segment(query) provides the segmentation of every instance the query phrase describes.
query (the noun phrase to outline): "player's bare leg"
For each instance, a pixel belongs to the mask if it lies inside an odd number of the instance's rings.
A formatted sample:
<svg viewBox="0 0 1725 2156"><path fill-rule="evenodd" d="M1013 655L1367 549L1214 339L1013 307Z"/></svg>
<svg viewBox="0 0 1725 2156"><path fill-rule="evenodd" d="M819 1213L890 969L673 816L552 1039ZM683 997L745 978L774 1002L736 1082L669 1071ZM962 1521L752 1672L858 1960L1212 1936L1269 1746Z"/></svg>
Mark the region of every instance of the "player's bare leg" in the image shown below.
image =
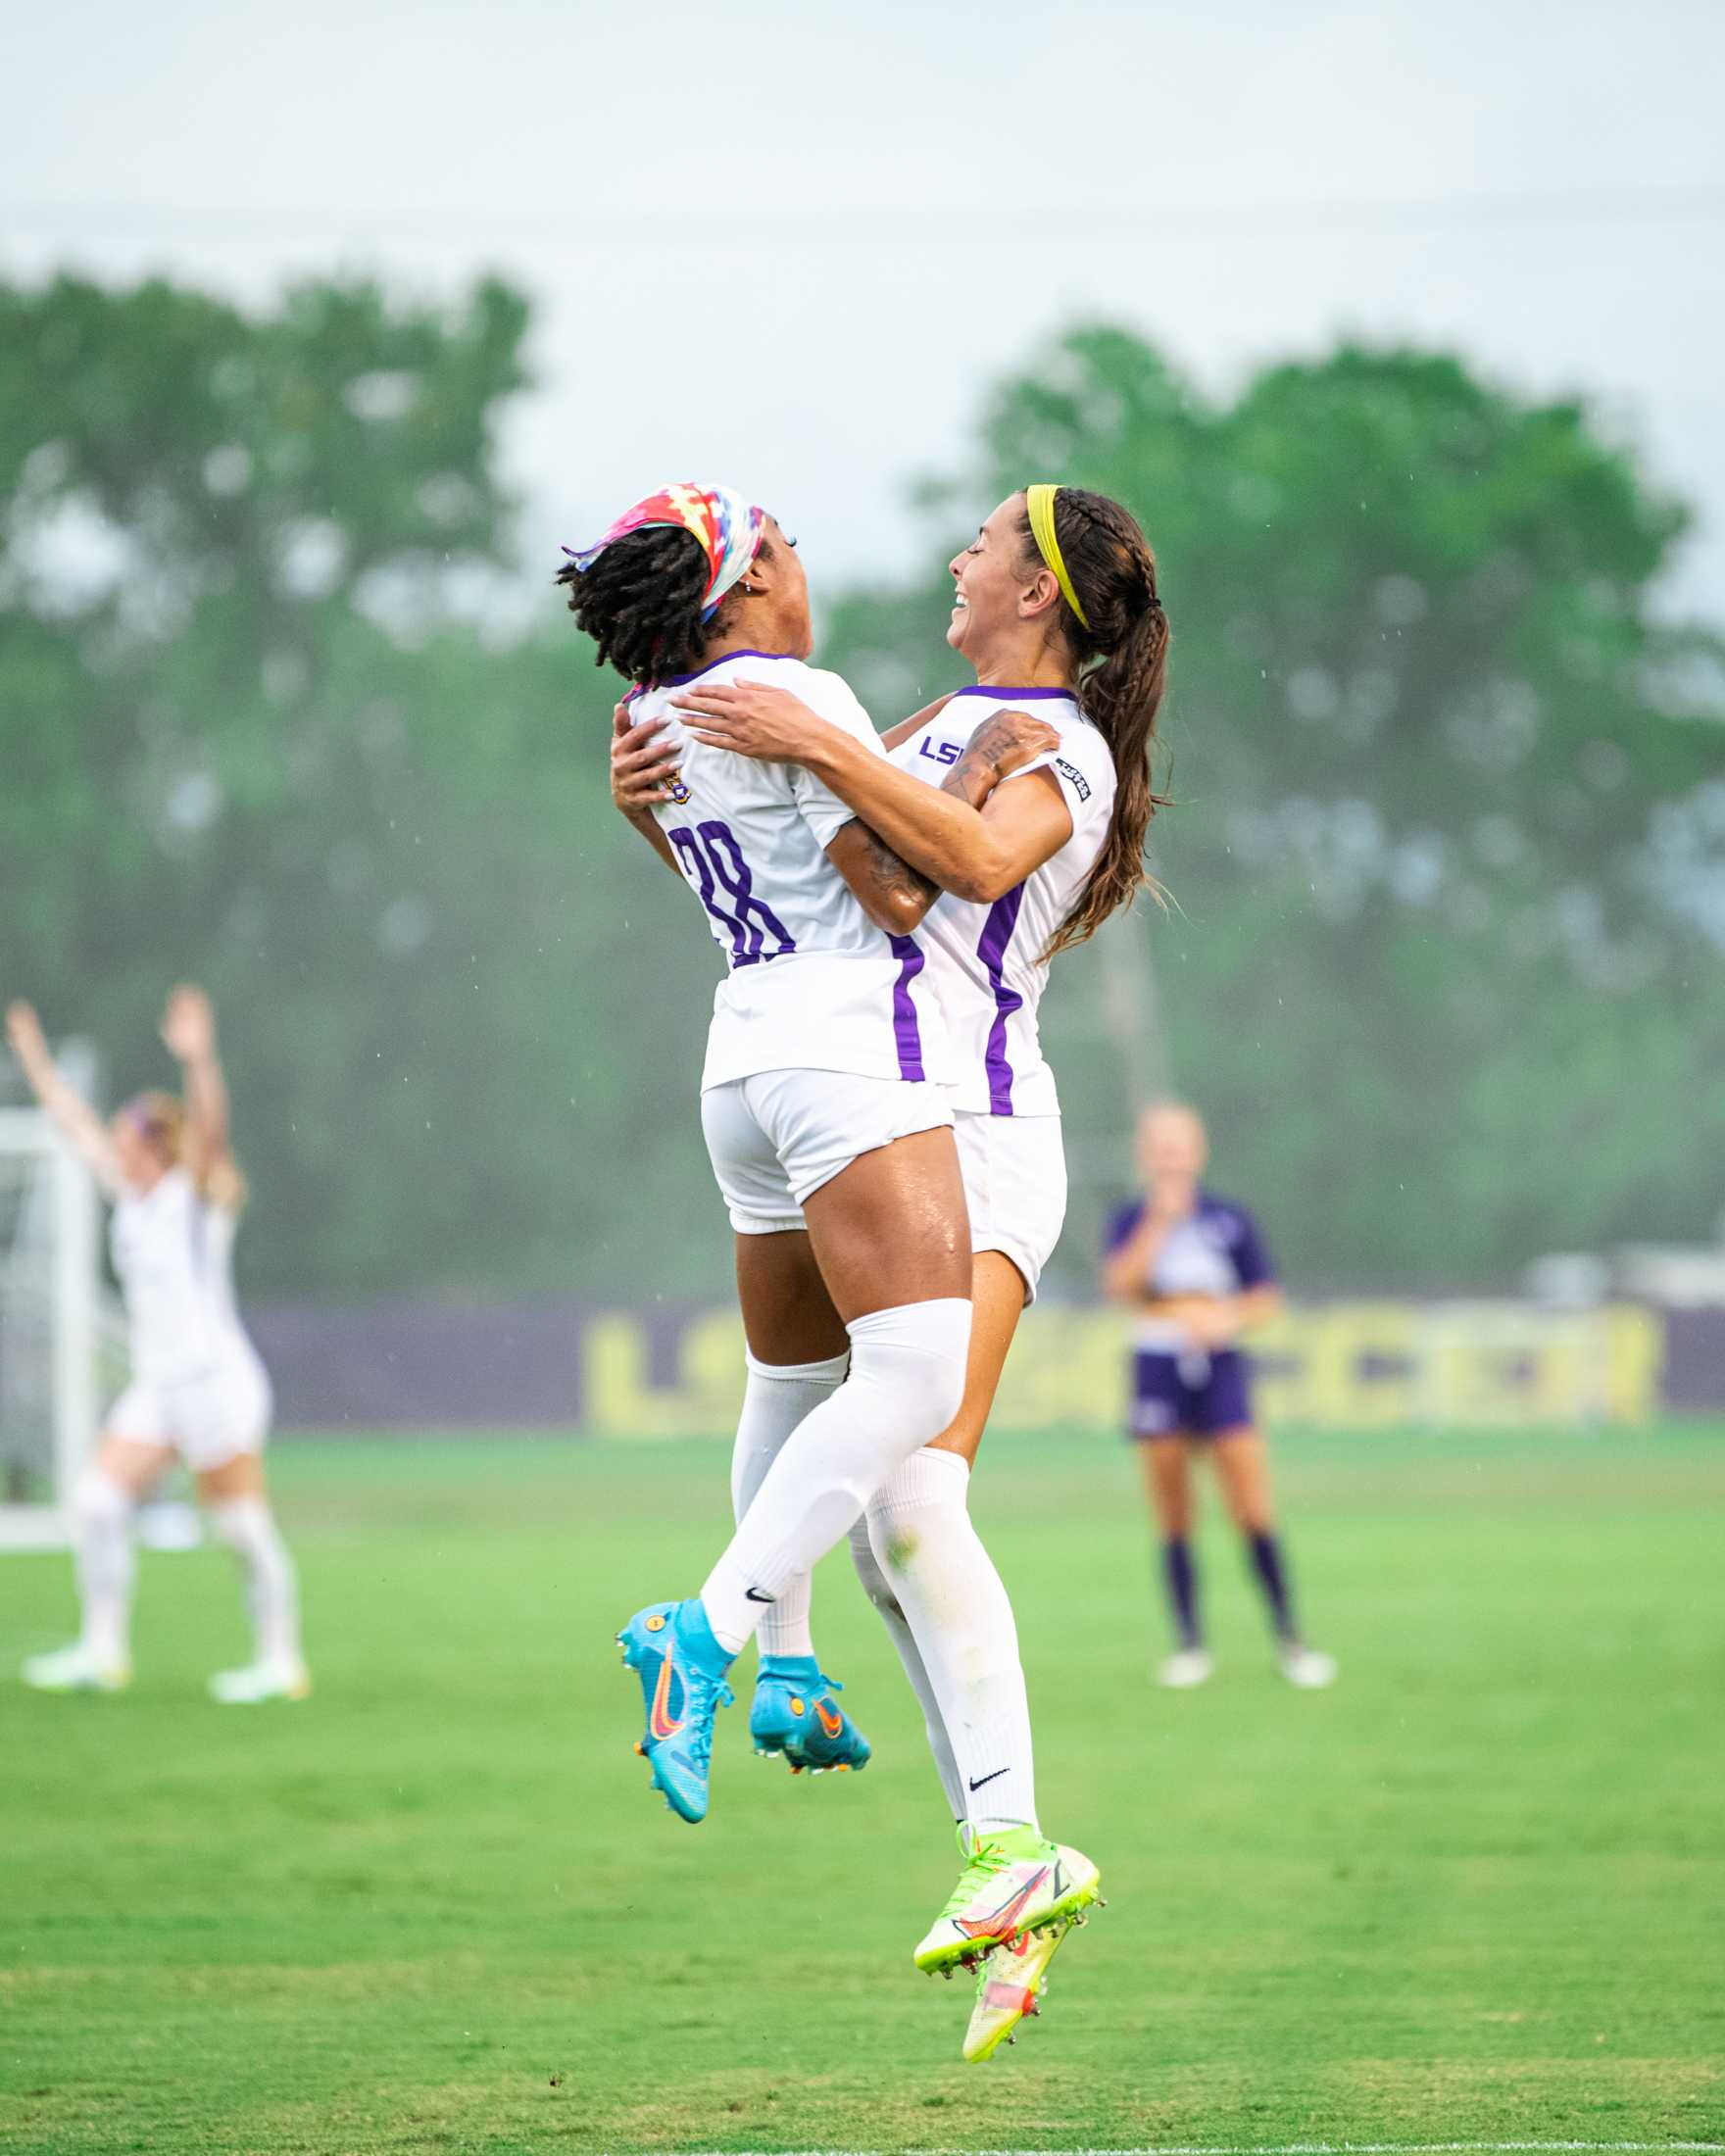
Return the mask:
<svg viewBox="0 0 1725 2156"><path fill-rule="evenodd" d="M643 1744L666 1802L692 1823L707 1813L713 1718L729 1694L725 1673L781 1591L840 1539L898 1461L948 1424L961 1395L964 1349L970 1329L968 1231L961 1177L950 1128L921 1131L863 1153L806 1200L803 1210L824 1286L852 1343L850 1378L798 1426L769 1468L734 1537L694 1601L649 1605L620 1634L627 1663L640 1675L649 1726ZM745 1320L764 1343L773 1339L770 1313L751 1307Z"/></svg>

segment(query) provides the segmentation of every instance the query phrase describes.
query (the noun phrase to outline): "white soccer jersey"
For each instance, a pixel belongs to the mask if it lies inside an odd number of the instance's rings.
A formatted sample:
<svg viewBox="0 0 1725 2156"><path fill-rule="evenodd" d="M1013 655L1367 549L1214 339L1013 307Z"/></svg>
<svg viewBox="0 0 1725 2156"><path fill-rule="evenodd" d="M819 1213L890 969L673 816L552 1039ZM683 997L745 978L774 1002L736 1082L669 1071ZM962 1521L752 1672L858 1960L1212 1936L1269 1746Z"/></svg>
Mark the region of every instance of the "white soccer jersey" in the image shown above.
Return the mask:
<svg viewBox="0 0 1725 2156"><path fill-rule="evenodd" d="M148 1193L124 1192L114 1205L109 1245L127 1312L130 1359L134 1375L155 1382L168 1382L208 1366L213 1354L210 1319L202 1277L204 1208L188 1176L178 1168L164 1175Z"/></svg>
<svg viewBox="0 0 1725 2156"><path fill-rule="evenodd" d="M688 675L638 693L630 705L634 722L659 716L681 753L677 802L656 804L654 812L728 963L716 992L702 1084L704 1090L769 1070L800 1067L934 1083L948 1078L949 1060L939 1005L924 973L924 951L915 937L891 937L874 925L826 857L825 848L855 812L798 764L753 760L691 739L672 701L689 682L763 681L783 687L822 716L881 754L868 716L841 677L781 656L741 652Z"/></svg>
<svg viewBox="0 0 1725 2156"><path fill-rule="evenodd" d="M211 1326L219 1340L250 1348L250 1340L239 1316L239 1299L233 1291L233 1243L239 1231L239 1215L231 1206L205 1204L205 1267L203 1271L203 1293Z"/></svg>
<svg viewBox="0 0 1725 2156"><path fill-rule="evenodd" d="M173 1168L147 1193L124 1192L115 1203L109 1243L127 1312L129 1352L134 1379L147 1384L171 1386L220 1366L256 1362L256 1352L242 1327L232 1290L230 1265L236 1216L202 1200L186 1172Z"/></svg>
<svg viewBox="0 0 1725 2156"><path fill-rule="evenodd" d="M1005 783L1045 767L1054 771L1072 816L1072 835L1051 859L991 906L943 895L926 915L921 935L952 1043L954 1106L961 1112L1028 1116L1060 1113L1054 1075L1041 1054L1036 1014L1048 968L1039 960L1050 937L1065 920L1105 843L1117 784L1110 751L1072 697L1059 690L975 687L961 690L934 718L891 753L897 766L941 785L976 726L998 710L1022 710L1058 728L1060 745Z"/></svg>

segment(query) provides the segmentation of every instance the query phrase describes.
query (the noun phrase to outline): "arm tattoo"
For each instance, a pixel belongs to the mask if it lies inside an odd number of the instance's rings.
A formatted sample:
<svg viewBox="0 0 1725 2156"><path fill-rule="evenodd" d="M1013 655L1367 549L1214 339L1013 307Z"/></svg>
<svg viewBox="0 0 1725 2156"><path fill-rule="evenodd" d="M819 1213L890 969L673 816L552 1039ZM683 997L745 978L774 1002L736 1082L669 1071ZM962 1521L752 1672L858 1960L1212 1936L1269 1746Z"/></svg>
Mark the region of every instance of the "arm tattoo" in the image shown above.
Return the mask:
<svg viewBox="0 0 1725 2156"><path fill-rule="evenodd" d="M881 898L907 898L921 904L925 908L941 896L939 886L912 868L868 826L860 819L856 819L856 827L862 835L866 863L872 887Z"/></svg>
<svg viewBox="0 0 1725 2156"><path fill-rule="evenodd" d="M999 764L1003 757L1017 746L1017 728L1023 714L1009 711L994 713L975 728L962 753L943 782L943 789L979 809L1000 780Z"/></svg>
<svg viewBox="0 0 1725 2156"><path fill-rule="evenodd" d="M942 782L942 790L965 802L974 808L980 809L997 781L993 760L974 737Z"/></svg>

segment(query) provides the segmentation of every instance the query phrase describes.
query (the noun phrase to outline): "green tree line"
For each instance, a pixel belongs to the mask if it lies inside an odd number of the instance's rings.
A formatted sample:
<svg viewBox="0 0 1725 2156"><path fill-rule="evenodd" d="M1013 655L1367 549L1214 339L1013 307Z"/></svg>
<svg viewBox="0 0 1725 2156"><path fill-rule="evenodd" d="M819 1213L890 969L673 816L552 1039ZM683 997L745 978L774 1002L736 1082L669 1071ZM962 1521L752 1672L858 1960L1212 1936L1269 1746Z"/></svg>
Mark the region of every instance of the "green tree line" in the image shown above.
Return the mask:
<svg viewBox="0 0 1725 2156"><path fill-rule="evenodd" d="M525 299L490 281L444 309L404 303L366 283L313 283L256 314L160 281L117 292L68 277L0 294L0 990L32 997L53 1033L95 1037L117 1092L164 1076L153 1019L173 978L201 978L217 998L257 1210L244 1266L254 1289L311 1295L572 1290L632 1299L713 1290L729 1258L693 1108L716 955L686 897L608 807L604 753L615 693L558 609L547 564L520 561L496 452L500 414L524 388ZM1154 860L1170 907L1142 906L1058 967L1045 1008L1078 1172L1064 1277L1079 1283L1134 1097L1172 1082L1211 1115L1219 1182L1259 1204L1296 1281L1393 1287L1494 1281L1545 1250L1708 1234L1723 1198L1725 1036L1725 669L1713 635L1662 621L1653 602L1685 518L1581 404L1517 400L1444 354L1355 350L1265 370L1230 402L1207 399L1130 332L1083 327L997 385L960 467L919 487L902 580L887 590L822 591L820 659L849 675L882 724L961 678L944 645L948 556L998 497L1039 474L1104 488L1133 505L1158 548L1176 640Z"/></svg>

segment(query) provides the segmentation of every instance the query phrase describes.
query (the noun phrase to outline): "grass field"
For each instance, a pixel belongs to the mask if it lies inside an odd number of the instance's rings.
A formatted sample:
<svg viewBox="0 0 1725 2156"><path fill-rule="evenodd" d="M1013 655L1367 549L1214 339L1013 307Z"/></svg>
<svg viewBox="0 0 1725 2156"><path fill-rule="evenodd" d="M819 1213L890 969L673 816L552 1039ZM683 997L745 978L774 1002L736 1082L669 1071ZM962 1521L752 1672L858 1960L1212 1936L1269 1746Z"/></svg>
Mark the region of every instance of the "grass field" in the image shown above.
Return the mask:
<svg viewBox="0 0 1725 2156"><path fill-rule="evenodd" d="M1101 1436L997 1444L979 1480L976 1509L1016 1596L1037 1721L1045 1820L1102 1861L1110 1907L1061 1952L1048 2015L987 2068L958 2062L969 1990L918 1978L908 1953L955 1876L952 1843L907 1690L860 1592L836 1559L820 1575L817 1633L878 1752L865 1775L796 1780L750 1757L742 1709L720 1719L714 1819L690 1831L650 1801L629 1744L639 1719L609 1634L636 1603L694 1587L720 1535L724 1448L284 1443L274 1456L281 1510L302 1561L318 1693L303 1707L225 1713L203 1700L202 1677L244 1646L226 1565L216 1553L144 1558L135 1689L114 1700L37 1699L10 1681L18 1655L64 1636L73 1607L63 1559L0 1559L0 2149L11 2151L863 2150L1725 2139L1724 1428L1630 1437L1287 1440L1280 1474L1311 1636L1343 1659L1335 1692L1297 1695L1274 1679L1235 1549L1213 1525L1204 1554L1220 1672L1207 1691L1167 1696L1147 1682L1160 1638L1131 1460Z"/></svg>

